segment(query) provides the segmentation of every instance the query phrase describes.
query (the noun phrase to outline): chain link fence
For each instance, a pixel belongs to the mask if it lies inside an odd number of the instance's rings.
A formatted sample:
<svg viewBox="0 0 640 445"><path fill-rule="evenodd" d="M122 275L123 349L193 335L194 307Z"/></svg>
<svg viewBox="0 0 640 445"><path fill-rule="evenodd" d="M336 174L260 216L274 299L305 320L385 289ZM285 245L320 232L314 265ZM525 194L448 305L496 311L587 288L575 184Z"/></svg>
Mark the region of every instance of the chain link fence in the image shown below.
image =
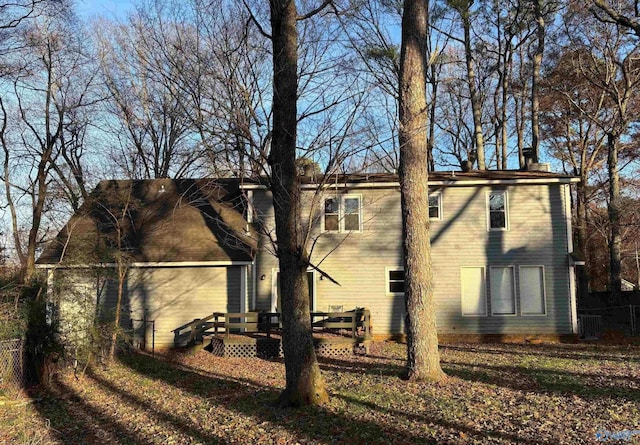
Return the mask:
<svg viewBox="0 0 640 445"><path fill-rule="evenodd" d="M637 325L640 320L640 306L636 305L627 305L623 306L617 306L596 308L582 309L578 311L579 332L581 338L588 339L599 339L606 335L621 336L631 337L640 335L640 326Z"/></svg>
<svg viewBox="0 0 640 445"><path fill-rule="evenodd" d="M0 341L0 392L11 391L17 391L23 387L24 379L24 341L21 339L8 340Z"/></svg>

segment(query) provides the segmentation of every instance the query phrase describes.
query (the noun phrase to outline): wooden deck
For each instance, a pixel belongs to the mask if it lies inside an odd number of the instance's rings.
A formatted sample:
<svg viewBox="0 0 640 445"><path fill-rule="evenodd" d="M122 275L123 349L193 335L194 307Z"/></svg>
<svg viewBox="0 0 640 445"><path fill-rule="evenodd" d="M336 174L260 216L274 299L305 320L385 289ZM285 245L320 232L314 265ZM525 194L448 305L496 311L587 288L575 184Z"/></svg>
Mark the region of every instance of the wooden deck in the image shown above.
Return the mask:
<svg viewBox="0 0 640 445"><path fill-rule="evenodd" d="M205 348L216 355L230 357L254 357L273 358L282 356L280 313L253 312L241 313L223 313L215 312L205 318L196 320L173 331L176 346L191 345L203 342ZM366 309L357 309L346 312L312 312L311 319L315 347L317 355L330 357L357 354L367 354L371 337L371 321L370 312Z"/></svg>

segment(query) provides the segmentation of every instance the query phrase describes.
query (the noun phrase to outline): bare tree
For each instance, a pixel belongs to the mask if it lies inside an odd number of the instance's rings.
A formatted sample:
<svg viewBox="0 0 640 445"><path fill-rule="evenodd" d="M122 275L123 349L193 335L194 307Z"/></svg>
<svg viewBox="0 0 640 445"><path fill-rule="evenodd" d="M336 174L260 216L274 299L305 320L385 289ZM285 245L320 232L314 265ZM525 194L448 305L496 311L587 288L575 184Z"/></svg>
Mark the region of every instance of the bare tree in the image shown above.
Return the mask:
<svg viewBox="0 0 640 445"><path fill-rule="evenodd" d="M591 252L589 245L589 203L594 200L602 186L595 181L597 177L593 171L605 168L606 156L606 142L604 130L587 116L602 116L609 101L606 93L584 77L586 66L590 59L586 54L581 55L584 49L567 48L556 59L544 79L542 87L541 114L542 141L548 143L550 154L561 161L567 173L579 176L581 181L576 185L576 196L574 202L575 249L587 255ZM581 298L585 298L588 291L589 276L587 271L592 261L587 261L587 267L578 268L579 289Z"/></svg>
<svg viewBox="0 0 640 445"><path fill-rule="evenodd" d="M486 170L485 151L485 144L482 125L482 104L476 82L476 70L471 38L471 33L472 7L475 0L447 0L448 5L458 13L461 21L463 32L463 38L461 41L464 46L465 62L467 74L467 83L473 118L475 151L478 169L482 170Z"/></svg>
<svg viewBox="0 0 640 445"><path fill-rule="evenodd" d="M23 48L20 55L25 65L25 71L14 76L11 84L12 90L10 111L5 100L6 115L14 124L3 139L5 154L5 192L11 211L14 227L19 213L18 209L25 200L29 201L29 213L27 217L30 221L26 242L14 231L15 246L24 269L24 280L30 280L34 274L36 252L41 239L43 218L51 203L50 188L58 173L58 182L68 169L77 173L72 180L64 179L60 184L66 184L71 195L84 187L80 166L65 164L67 160L72 161L70 153L75 150L75 160L79 162L77 147L70 147L79 141L74 133L82 121L78 119L82 114L81 110L94 104L98 100L93 93L95 78L91 70L90 56L81 50L81 37L78 29L74 35L66 20L50 17L46 20L41 18L22 34ZM14 168L21 172L20 179L13 172Z"/></svg>
<svg viewBox="0 0 640 445"><path fill-rule="evenodd" d="M121 315L123 307L125 292L125 286L131 265L131 253L135 247L131 245L131 240L136 238L133 214L140 205L133 196L133 181L123 183L122 187L118 185L99 191L90 203L90 214L97 222L98 228L104 239L100 240L105 246L107 251L102 253L113 259L117 285L116 299L108 347L108 360L113 361L116 354L118 340L121 336Z"/></svg>
<svg viewBox="0 0 640 445"><path fill-rule="evenodd" d="M375 96L372 101L367 103L367 107L373 109L370 128L371 135L368 139L377 141L368 152L364 168L392 172L398 171L397 122L397 110L400 52L400 43L391 31L401 23L402 10L400 2L380 2L371 0L359 3L343 20L350 43L350 50L359 55L358 60L367 74L368 84ZM442 13L434 13L432 20L438 21L438 26L428 28L426 49L428 57L427 86L427 94L429 98L428 133L427 140L430 171L435 169L434 151L437 137L437 106L443 68L448 59L443 55L448 48L449 33L438 32L438 28L445 28L452 26L451 22L445 23ZM431 4L430 9L438 10L437 5Z"/></svg>
<svg viewBox="0 0 640 445"><path fill-rule="evenodd" d="M640 11L637 2L617 2L613 3L606 0L591 0L586 3L592 13L601 21L615 23L630 29L640 38Z"/></svg>
<svg viewBox="0 0 640 445"><path fill-rule="evenodd" d="M575 3L566 18L569 28L574 29L569 35L571 45L582 50L575 54L580 55L578 67L583 78L592 84L593 88L603 93L606 99L601 109L588 110L581 106L580 110L602 130L606 138L609 199L608 210L610 231L609 242L610 264L610 287L614 301L621 290L622 233L621 220L621 204L622 200L620 178L619 156L623 145L623 139L628 133L633 122L637 122L640 118L636 110L638 101L637 91L640 86L640 65L636 62L640 51L640 43L637 38L631 38L625 28L618 25L600 21L592 17L582 9L580 3Z"/></svg>
<svg viewBox="0 0 640 445"><path fill-rule="evenodd" d="M181 177L198 171L203 158L188 111L190 107L189 97L179 85L180 77L174 61L187 57L180 45L181 35L189 32L188 27L178 24L163 16L163 12L152 5L142 5L126 24L113 24L102 22L98 38L105 84L111 97L109 110L119 123L112 130L116 150L112 158L131 178L154 178Z"/></svg>

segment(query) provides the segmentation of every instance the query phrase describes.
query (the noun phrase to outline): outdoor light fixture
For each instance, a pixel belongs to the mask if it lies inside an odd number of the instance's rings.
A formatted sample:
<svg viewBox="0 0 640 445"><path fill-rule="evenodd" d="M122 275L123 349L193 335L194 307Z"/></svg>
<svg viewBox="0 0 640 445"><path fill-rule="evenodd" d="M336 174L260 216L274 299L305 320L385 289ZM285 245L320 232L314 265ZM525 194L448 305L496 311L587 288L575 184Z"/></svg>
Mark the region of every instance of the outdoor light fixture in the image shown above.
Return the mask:
<svg viewBox="0 0 640 445"><path fill-rule="evenodd" d="M266 274L265 276L264 274L260 276L260 280L265 280L266 278Z"/></svg>

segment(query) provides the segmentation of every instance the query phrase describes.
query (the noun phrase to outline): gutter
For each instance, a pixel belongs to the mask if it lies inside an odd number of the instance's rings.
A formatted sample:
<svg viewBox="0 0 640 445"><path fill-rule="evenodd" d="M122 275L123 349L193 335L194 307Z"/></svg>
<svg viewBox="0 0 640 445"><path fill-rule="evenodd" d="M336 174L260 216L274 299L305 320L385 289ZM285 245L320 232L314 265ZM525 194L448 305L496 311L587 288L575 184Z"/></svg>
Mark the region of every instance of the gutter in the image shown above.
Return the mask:
<svg viewBox="0 0 640 445"><path fill-rule="evenodd" d="M569 177L565 178L540 178L518 179L485 179L463 180L429 181L429 186L436 186L459 187L485 185L534 185L557 184L572 184L580 182L580 179L575 177ZM354 182L352 183L346 183L306 184L301 184L301 189L306 190L315 190L319 188L326 189L338 189L345 188L352 189L383 188L400 188L400 182ZM268 190L269 186L258 184L244 184L239 187L245 190Z"/></svg>
<svg viewBox="0 0 640 445"><path fill-rule="evenodd" d="M160 267L202 267L207 266L214 267L251 265L253 261L187 261L185 262L134 262L126 264L127 267L139 268ZM50 269L54 268L63 269L75 269L98 268L107 268L116 267L118 263L99 263L87 264L67 265L56 263L52 263L48 264L37 264L36 269Z"/></svg>

